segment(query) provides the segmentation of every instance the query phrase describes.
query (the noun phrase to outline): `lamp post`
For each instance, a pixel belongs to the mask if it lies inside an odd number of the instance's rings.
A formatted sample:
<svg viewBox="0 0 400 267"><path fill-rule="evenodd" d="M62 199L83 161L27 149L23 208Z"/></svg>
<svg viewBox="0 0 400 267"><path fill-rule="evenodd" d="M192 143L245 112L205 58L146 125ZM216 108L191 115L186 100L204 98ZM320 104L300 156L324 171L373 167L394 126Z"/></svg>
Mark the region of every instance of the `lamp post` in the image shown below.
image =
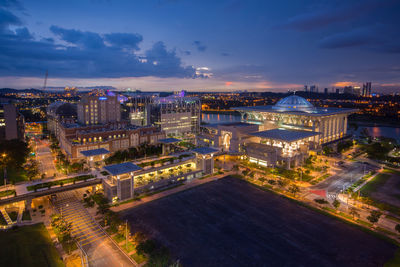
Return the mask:
<svg viewBox="0 0 400 267"><path fill-rule="evenodd" d="M2 155L4 167L3 171L4 173L4 177L3 175L4 179L4 184L7 189L6 183L7 179L6 181L7 176L6 163L6 157L7 155L8 154L4 153Z"/></svg>

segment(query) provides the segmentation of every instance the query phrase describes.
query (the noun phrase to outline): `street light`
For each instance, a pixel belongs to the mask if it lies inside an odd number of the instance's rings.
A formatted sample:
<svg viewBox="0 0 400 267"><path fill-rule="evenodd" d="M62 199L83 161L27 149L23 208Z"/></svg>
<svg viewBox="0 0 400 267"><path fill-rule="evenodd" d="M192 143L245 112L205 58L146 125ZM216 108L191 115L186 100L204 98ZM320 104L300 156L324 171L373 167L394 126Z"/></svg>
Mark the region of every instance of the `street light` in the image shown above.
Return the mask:
<svg viewBox="0 0 400 267"><path fill-rule="evenodd" d="M2 155L3 159L4 169L3 168L4 174L4 184L7 189L6 184L6 178L7 174L6 167L6 161L5 159L7 155L8 154L4 153Z"/></svg>

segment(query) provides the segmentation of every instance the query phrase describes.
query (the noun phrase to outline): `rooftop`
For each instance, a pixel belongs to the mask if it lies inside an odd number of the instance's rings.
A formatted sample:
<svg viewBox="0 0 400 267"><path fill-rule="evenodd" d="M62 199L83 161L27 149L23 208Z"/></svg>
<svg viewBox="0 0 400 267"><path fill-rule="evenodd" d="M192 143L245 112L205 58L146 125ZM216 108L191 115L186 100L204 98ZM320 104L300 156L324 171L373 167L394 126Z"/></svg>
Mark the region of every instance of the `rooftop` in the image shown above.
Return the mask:
<svg viewBox="0 0 400 267"><path fill-rule="evenodd" d="M195 148L190 151L192 151L198 154L206 155L209 154L215 153L219 151L219 150L214 148L208 147L198 147L200 148Z"/></svg>
<svg viewBox="0 0 400 267"><path fill-rule="evenodd" d="M166 138L164 139L159 139L158 142L165 144L171 144L176 143L181 141L180 139L172 138Z"/></svg>
<svg viewBox="0 0 400 267"><path fill-rule="evenodd" d="M251 133L249 135L262 138L277 140L285 142L293 142L318 135L321 133L311 131L289 130L277 128L277 129L268 130L259 132Z"/></svg>
<svg viewBox="0 0 400 267"><path fill-rule="evenodd" d="M111 153L106 149L104 148L98 148L100 149L95 149L83 151L79 152L86 157L101 155L107 154Z"/></svg>
<svg viewBox="0 0 400 267"><path fill-rule="evenodd" d="M143 169L138 166L130 162L126 162L118 164L110 165L103 167L103 169L104 169L112 175L114 176L128 173L140 170Z"/></svg>
<svg viewBox="0 0 400 267"><path fill-rule="evenodd" d="M319 116L330 115L345 113L353 113L357 111L357 109L343 108L332 108L334 107L323 108L315 107L312 111L308 112L300 110L292 109L289 110L285 109L281 109L273 108L276 106L272 105L267 105L265 106L249 106L232 108L232 110L235 110L241 112L256 112L277 113L281 113L295 115Z"/></svg>
<svg viewBox="0 0 400 267"><path fill-rule="evenodd" d="M250 126L254 127L254 124L242 122L230 122L226 123L221 123L205 124L201 125L201 127L208 128L218 128L220 126L240 127L246 127Z"/></svg>

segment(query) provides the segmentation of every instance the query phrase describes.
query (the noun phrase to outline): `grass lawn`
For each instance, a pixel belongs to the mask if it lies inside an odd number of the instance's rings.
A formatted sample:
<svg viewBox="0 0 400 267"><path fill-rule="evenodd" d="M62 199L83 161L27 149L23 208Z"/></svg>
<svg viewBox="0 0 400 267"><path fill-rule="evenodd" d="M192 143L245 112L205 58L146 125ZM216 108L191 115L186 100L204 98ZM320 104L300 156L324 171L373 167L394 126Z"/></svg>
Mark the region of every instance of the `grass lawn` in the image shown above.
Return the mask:
<svg viewBox="0 0 400 267"><path fill-rule="evenodd" d="M383 172L376 175L373 179L360 189L362 195L364 196L368 196L373 192L377 191L379 188L379 187L383 186L386 182L391 176L391 174L386 173L386 170L383 171Z"/></svg>
<svg viewBox="0 0 400 267"><path fill-rule="evenodd" d="M130 256L134 259L136 263L140 264L146 261L147 260L145 256L137 253L135 253Z"/></svg>
<svg viewBox="0 0 400 267"><path fill-rule="evenodd" d="M64 265L51 241L49 233L43 224L36 224L36 225L20 227L18 228L0 232L0 266L27 266L32 267L36 266L40 267L53 266L64 266Z"/></svg>
<svg viewBox="0 0 400 267"><path fill-rule="evenodd" d="M23 169L19 170L15 170L10 168L7 168L7 184L19 182L23 181L27 181L28 179L24 170ZM4 185L4 179L1 178L0 181L0 185ZM1 175L3 173L3 169L1 167L0 171Z"/></svg>

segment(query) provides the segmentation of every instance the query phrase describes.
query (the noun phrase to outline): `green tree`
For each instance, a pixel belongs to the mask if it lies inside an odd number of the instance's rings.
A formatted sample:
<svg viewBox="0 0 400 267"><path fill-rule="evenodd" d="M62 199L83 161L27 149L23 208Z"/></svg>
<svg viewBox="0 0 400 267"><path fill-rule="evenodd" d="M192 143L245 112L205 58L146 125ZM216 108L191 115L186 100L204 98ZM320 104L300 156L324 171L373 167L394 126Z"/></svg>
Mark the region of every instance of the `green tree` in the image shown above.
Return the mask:
<svg viewBox="0 0 400 267"><path fill-rule="evenodd" d="M335 198L335 199L332 204L336 210L339 208L341 204L340 201Z"/></svg>
<svg viewBox="0 0 400 267"><path fill-rule="evenodd" d="M349 211L349 213L352 217L354 221L355 216L356 217L360 217L360 215L355 207L351 207Z"/></svg>
<svg viewBox="0 0 400 267"><path fill-rule="evenodd" d="M300 189L297 185L293 184L289 187L289 192L292 193L294 197L295 197L298 192L300 192Z"/></svg>
<svg viewBox="0 0 400 267"><path fill-rule="evenodd" d="M400 232L400 224L396 224L395 229L399 234Z"/></svg>
<svg viewBox="0 0 400 267"><path fill-rule="evenodd" d="M372 210L369 216L367 217L368 221L369 221L374 225L378 222L382 214L382 212L378 210Z"/></svg>

